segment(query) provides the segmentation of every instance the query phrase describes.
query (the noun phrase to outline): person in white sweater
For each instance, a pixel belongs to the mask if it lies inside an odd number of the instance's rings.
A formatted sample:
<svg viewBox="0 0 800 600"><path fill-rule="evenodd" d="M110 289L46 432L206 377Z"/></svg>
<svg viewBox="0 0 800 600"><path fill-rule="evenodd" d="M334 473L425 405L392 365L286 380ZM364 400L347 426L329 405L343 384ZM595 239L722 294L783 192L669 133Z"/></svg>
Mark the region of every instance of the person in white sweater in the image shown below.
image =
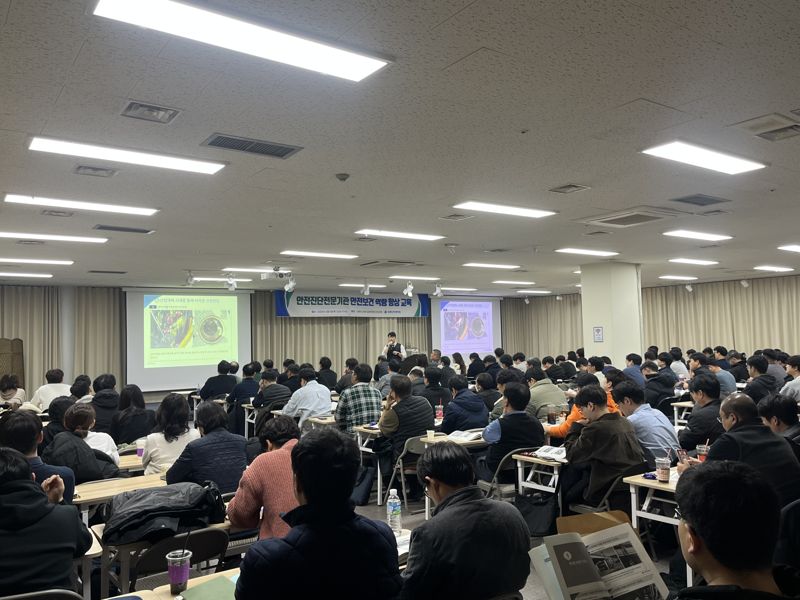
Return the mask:
<svg viewBox="0 0 800 600"><path fill-rule="evenodd" d="M142 459L145 475L167 471L181 454L189 442L200 438L200 432L188 426L189 407L186 399L181 394L170 393L163 400L156 413L156 425L155 432L148 435L145 439L144 455Z"/></svg>
<svg viewBox="0 0 800 600"><path fill-rule="evenodd" d="M109 434L100 432L89 431L84 441L92 448L100 451L111 457L116 465L119 466L119 455L117 446L113 439Z"/></svg>
<svg viewBox="0 0 800 600"><path fill-rule="evenodd" d="M47 410L51 401L57 397L70 395L70 385L63 383L64 374L61 369L51 369L46 372L45 376L47 383L37 389L32 397L30 402L35 406L42 411Z"/></svg>

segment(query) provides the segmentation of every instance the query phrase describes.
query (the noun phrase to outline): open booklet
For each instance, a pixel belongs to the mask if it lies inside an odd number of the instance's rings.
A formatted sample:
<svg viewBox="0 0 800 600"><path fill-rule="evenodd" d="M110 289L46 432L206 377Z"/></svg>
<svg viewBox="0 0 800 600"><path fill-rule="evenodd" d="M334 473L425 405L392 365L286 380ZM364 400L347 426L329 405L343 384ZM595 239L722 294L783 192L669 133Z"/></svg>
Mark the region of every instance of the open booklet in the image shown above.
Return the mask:
<svg viewBox="0 0 800 600"><path fill-rule="evenodd" d="M543 446L538 449L529 453L539 458L565 463L567 462L566 455L566 448L562 447Z"/></svg>
<svg viewBox="0 0 800 600"><path fill-rule="evenodd" d="M646 553L635 532L629 524L621 524L583 537L576 533L569 533L545 537L542 545L530 551L534 568L539 576L550 600L598 600L611 598L617 600L662 600L668 597L668 590L651 559Z"/></svg>
<svg viewBox="0 0 800 600"><path fill-rule="evenodd" d="M466 441L472 441L481 439L483 430L479 429L480 430L454 431L448 435L452 439Z"/></svg>

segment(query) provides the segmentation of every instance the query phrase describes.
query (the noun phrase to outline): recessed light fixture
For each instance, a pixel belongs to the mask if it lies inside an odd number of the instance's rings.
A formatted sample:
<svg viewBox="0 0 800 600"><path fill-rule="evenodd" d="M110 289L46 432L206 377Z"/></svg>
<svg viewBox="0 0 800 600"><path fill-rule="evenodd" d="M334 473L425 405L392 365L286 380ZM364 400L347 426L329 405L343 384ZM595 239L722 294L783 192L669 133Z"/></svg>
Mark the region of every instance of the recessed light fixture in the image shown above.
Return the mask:
<svg viewBox="0 0 800 600"><path fill-rule="evenodd" d="M405 239L427 241L434 241L442 239L446 236L425 234L411 233L370 229L362 229L355 232L358 235L384 237L398 238Z"/></svg>
<svg viewBox="0 0 800 600"><path fill-rule="evenodd" d="M343 283L338 285L340 287L361 288L365 287L365 284L353 283ZM366 287L371 288L386 288L386 285L382 284L367 284Z"/></svg>
<svg viewBox="0 0 800 600"><path fill-rule="evenodd" d="M51 278L54 276L51 274L37 273L27 273L5 272L0 272L0 278Z"/></svg>
<svg viewBox="0 0 800 600"><path fill-rule="evenodd" d="M526 294L551 294L552 292L548 290L521 289L523 290L517 290L517 293Z"/></svg>
<svg viewBox="0 0 800 600"><path fill-rule="evenodd" d="M754 266L754 270L774 272L790 272L795 270L793 268L778 266L766 265Z"/></svg>
<svg viewBox="0 0 800 600"><path fill-rule="evenodd" d="M0 258L0 263L9 264L27 264L50 265L61 265L66 266L73 265L75 261L69 260L60 260L38 259L29 259L7 258Z"/></svg>
<svg viewBox="0 0 800 600"><path fill-rule="evenodd" d="M13 194L8 194L4 197L6 203L20 204L36 206L42 206L113 213L146 216L151 216L159 211L156 209L135 207L129 206L97 203L32 196Z"/></svg>
<svg viewBox="0 0 800 600"><path fill-rule="evenodd" d="M663 235L668 236L685 238L704 241L722 241L732 239L732 236L731 236L686 230L674 230L672 231L664 232Z"/></svg>
<svg viewBox="0 0 800 600"><path fill-rule="evenodd" d="M658 278L664 280L688 281L693 281L699 278L692 276L670 275L663 275Z"/></svg>
<svg viewBox="0 0 800 600"><path fill-rule="evenodd" d="M574 274L578 274L580 275L582 273L581 270L577 270L572 272Z"/></svg>
<svg viewBox="0 0 800 600"><path fill-rule="evenodd" d="M709 266L719 264L718 261L704 260L693 259L683 258L678 258L674 259L669 259L669 262L674 263L686 264L702 266Z"/></svg>
<svg viewBox="0 0 800 600"><path fill-rule="evenodd" d="M204 161L130 150L38 137L34 137L29 146L30 150L70 156L76 156L101 160L197 173L208 174L214 174L226 166L223 163Z"/></svg>
<svg viewBox="0 0 800 600"><path fill-rule="evenodd" d="M308 251L286 250L280 253L281 255L294 256L321 258L348 259L354 259L359 257L356 255L329 253Z"/></svg>
<svg viewBox="0 0 800 600"><path fill-rule="evenodd" d="M254 268L244 268L230 267L226 267L221 270L224 272L234 272L257 273L276 273L289 274L293 272L288 269L280 268L276 270L272 267Z"/></svg>
<svg viewBox="0 0 800 600"><path fill-rule="evenodd" d="M477 291L477 288L472 288L452 287L441 287L440 289L444 291L455 291L470 292Z"/></svg>
<svg viewBox="0 0 800 600"><path fill-rule="evenodd" d="M252 282L252 279L246 278L217 277L198 277L196 276L192 278L196 282L227 282L231 281L238 282Z"/></svg>
<svg viewBox="0 0 800 600"><path fill-rule="evenodd" d="M592 256L604 257L608 257L615 256L619 254L618 252L610 251L590 250L588 249L568 248L562 248L554 251L558 253L577 254Z"/></svg>
<svg viewBox="0 0 800 600"><path fill-rule="evenodd" d="M392 275L387 278L390 279L403 279L411 281L439 281L441 277L425 276L420 276L398 275Z"/></svg>
<svg viewBox="0 0 800 600"><path fill-rule="evenodd" d="M535 285L535 281L524 281L502 280L498 280L491 282L495 284L508 285Z"/></svg>
<svg viewBox="0 0 800 600"><path fill-rule="evenodd" d="M109 240L106 238L101 238L77 236L42 234L14 232L6 232L0 231L0 238L30 240L53 241L75 242L92 243L105 243Z"/></svg>
<svg viewBox="0 0 800 600"><path fill-rule="evenodd" d="M100 0L94 11L95 15L155 30L234 51L358 82L387 65L388 61L360 54L275 30L171 0Z"/></svg>
<svg viewBox="0 0 800 600"><path fill-rule="evenodd" d="M575 284L575 287L580 288L582 287L582 284Z"/></svg>
<svg viewBox="0 0 800 600"><path fill-rule="evenodd" d="M645 154L675 161L732 175L765 168L765 164L752 161L679 141L668 143L641 151Z"/></svg>
<svg viewBox="0 0 800 600"><path fill-rule="evenodd" d="M452 206L454 208L502 215L519 216L533 218L540 218L557 214L552 211L505 205L494 204L479 202L469 201Z"/></svg>
<svg viewBox="0 0 800 600"><path fill-rule="evenodd" d="M793 244L791 245L786 245L778 247L779 250L794 252L800 252L800 245Z"/></svg>
<svg viewBox="0 0 800 600"><path fill-rule="evenodd" d="M472 262L461 265L465 267L484 268L494 269L509 270L513 270L521 268L520 265L499 264L489 263L483 263Z"/></svg>

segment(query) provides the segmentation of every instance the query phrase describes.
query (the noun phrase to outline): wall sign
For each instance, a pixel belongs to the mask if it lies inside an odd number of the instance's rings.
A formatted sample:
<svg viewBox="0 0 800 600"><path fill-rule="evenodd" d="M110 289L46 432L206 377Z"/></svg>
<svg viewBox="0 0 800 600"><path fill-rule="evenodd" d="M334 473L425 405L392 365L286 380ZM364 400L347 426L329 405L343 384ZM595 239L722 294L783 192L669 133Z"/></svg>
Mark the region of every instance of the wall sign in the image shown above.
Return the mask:
<svg viewBox="0 0 800 600"><path fill-rule="evenodd" d="M374 294L369 296L351 295L323 292L287 292L277 289L275 296L276 317L393 317L397 318L410 317L430 317L430 301L427 294L416 294L411 297Z"/></svg>

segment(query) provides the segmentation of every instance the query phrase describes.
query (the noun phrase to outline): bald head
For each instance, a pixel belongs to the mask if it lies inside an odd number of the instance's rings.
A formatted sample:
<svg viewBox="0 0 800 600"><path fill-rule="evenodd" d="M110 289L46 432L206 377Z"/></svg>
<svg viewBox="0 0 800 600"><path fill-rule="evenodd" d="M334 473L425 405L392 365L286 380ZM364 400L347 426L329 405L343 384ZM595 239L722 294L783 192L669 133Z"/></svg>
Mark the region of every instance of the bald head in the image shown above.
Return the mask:
<svg viewBox="0 0 800 600"><path fill-rule="evenodd" d="M739 392L730 395L722 401L719 412L723 427L727 431L739 424L748 422L759 419L756 405L749 395Z"/></svg>

